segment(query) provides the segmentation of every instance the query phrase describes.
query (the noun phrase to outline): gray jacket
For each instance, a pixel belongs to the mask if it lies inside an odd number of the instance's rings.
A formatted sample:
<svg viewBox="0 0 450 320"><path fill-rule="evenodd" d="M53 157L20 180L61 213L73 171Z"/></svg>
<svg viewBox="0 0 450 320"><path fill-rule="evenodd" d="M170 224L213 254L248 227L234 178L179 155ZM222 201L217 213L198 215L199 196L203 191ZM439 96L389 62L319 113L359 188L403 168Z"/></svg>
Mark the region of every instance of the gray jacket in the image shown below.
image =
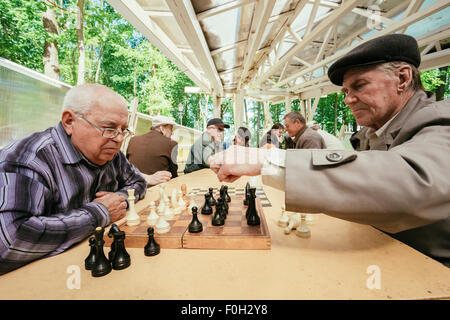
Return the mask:
<svg viewBox="0 0 450 320"><path fill-rule="evenodd" d="M221 142L220 144L214 142L211 136L206 132L204 132L201 137L196 140L192 146L185 165L184 173L187 174L205 168L209 168L209 164L208 161L209 157L223 150L223 146Z"/></svg>
<svg viewBox="0 0 450 320"><path fill-rule="evenodd" d="M434 98L427 97L426 92L421 91L415 93L405 106L387 127L381 137L384 142L370 148L365 133L367 129L363 129L352 137L352 143L356 150L362 151L288 150L286 157L286 209L290 211L305 212L321 212L339 218L359 223L371 225L388 233L394 237L427 255L446 263L450 261L450 100L435 102ZM299 177L305 182L305 188L298 188Z"/></svg>

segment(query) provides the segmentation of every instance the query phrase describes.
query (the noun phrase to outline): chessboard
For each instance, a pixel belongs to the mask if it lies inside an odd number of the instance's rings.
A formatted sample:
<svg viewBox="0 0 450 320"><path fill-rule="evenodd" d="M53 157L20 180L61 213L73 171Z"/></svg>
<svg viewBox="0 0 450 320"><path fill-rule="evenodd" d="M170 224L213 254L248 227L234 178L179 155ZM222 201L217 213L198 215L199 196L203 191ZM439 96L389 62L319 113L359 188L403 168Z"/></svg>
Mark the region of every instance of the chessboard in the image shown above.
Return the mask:
<svg viewBox="0 0 450 320"><path fill-rule="evenodd" d="M173 219L167 221L170 225L170 231L162 234L154 233L154 238L161 248L166 248L209 249L270 249L271 245L271 240L269 231L265 217L263 208L272 206L270 202L262 188L257 188L256 193L256 206L261 222L259 226L249 226L245 216L247 208L243 203L245 196L245 189L229 187L228 192L230 198L228 215L223 226L213 226L211 222L214 214L208 215L204 215L200 213L202 207L205 201L204 194L208 192L208 189L194 188L189 191L190 198L194 200L199 212L198 217L203 226L203 231L199 233L190 233L187 228L192 219L192 214L190 209L186 208L181 214L175 215ZM126 219L116 222L119 228L126 233L125 246L133 248L144 248L148 240L147 230L149 226L146 220L151 210L148 205L138 213L140 217L140 224L135 226L130 226L126 225ZM113 239L109 238L105 231L105 246L110 246ZM219 189L214 187L214 196L216 200L219 195ZM159 206L159 199L154 204Z"/></svg>

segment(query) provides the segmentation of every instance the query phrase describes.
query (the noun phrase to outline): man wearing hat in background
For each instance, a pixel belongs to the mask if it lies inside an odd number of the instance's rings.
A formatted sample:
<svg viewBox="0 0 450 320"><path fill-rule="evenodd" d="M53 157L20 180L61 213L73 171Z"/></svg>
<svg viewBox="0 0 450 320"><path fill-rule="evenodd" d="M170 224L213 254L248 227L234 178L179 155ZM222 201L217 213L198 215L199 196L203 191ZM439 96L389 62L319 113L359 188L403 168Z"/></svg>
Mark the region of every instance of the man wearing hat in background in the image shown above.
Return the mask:
<svg viewBox="0 0 450 320"><path fill-rule="evenodd" d="M346 220L373 226L450 267L450 100L436 102L431 95L423 90L418 70L420 55L416 39L399 33L375 38L360 45L338 60L328 69L328 76L332 82L343 87L342 92L346 95L345 102L351 109L359 125L364 127L352 137L351 141L356 151L306 150L269 150L277 153L268 154L267 150L244 148L240 150L230 148L224 153L235 152L247 158L252 151L261 157L259 163L242 165L226 161L234 156L220 154L210 160L211 167L222 181L235 181L239 176L262 174L263 183L285 190L286 210L298 212L323 213ZM303 188L297 187L303 182Z"/></svg>
<svg viewBox="0 0 450 320"><path fill-rule="evenodd" d="M177 172L178 168L177 162L178 148L177 142L171 139L176 123L169 117L158 115L153 118L152 123L152 127L148 133L138 136L133 137L130 141L128 146L126 155L129 161L137 167L144 175L147 181L148 185L156 185L167 181L178 176Z"/></svg>
<svg viewBox="0 0 450 320"><path fill-rule="evenodd" d="M184 173L187 174L205 168L209 168L209 157L219 152L224 150L223 148L224 128L230 128L229 124L224 124L220 118L214 118L208 121L206 130L199 139L196 140L192 146L186 162Z"/></svg>

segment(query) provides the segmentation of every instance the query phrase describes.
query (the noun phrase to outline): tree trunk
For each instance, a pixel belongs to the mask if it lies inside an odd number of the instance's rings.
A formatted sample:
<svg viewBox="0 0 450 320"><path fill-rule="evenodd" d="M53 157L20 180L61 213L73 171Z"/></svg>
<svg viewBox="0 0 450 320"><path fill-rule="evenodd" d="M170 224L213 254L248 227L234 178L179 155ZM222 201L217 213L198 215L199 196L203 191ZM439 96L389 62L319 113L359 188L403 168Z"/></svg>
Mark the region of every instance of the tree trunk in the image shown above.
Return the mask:
<svg viewBox="0 0 450 320"><path fill-rule="evenodd" d="M256 144L258 148L259 146L260 138L261 116L261 102L258 101L257 104L257 131Z"/></svg>
<svg viewBox="0 0 450 320"><path fill-rule="evenodd" d="M44 74L52 78L59 80L60 73L57 44L56 40L51 42L45 41L44 46L43 60L44 68ZM53 9L47 6L47 10L42 15L42 20L44 29L50 34L56 35L59 34L58 26L56 21L56 17L55 13Z"/></svg>
<svg viewBox="0 0 450 320"><path fill-rule="evenodd" d="M101 65L103 53L104 46L102 44L102 48L101 46L100 51L98 59L97 67L95 77L95 83L98 83L100 71L101 69Z"/></svg>
<svg viewBox="0 0 450 320"><path fill-rule="evenodd" d="M247 105L245 97L243 100L244 100L244 105L245 119L247 129L249 127L248 116Z"/></svg>
<svg viewBox="0 0 450 320"><path fill-rule="evenodd" d="M84 43L83 28L83 24L84 0L78 0L77 5L76 32L77 30L78 53L79 51L78 62L78 74L77 85L84 84L85 66L85 50Z"/></svg>
<svg viewBox="0 0 450 320"><path fill-rule="evenodd" d="M439 101L444 100L445 93L445 89L447 86L447 71L448 67L440 67L439 69L440 73L440 77L439 77L444 83L440 85L440 86L436 88L436 101Z"/></svg>

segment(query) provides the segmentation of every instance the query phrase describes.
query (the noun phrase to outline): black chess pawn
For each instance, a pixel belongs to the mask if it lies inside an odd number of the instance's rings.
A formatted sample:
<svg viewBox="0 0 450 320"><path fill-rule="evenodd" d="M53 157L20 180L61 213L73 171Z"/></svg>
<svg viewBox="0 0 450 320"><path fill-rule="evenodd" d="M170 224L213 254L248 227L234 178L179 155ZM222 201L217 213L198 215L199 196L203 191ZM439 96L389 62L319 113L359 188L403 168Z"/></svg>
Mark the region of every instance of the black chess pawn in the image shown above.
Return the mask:
<svg viewBox="0 0 450 320"><path fill-rule="evenodd" d="M209 201L210 208L211 207L212 207L216 205L216 201L214 197L213 190L213 188L209 188L209 193L210 197L208 201Z"/></svg>
<svg viewBox="0 0 450 320"><path fill-rule="evenodd" d="M222 209L221 207L217 207L214 215L212 219L212 225L215 226L220 226L224 225L225 221L223 217Z"/></svg>
<svg viewBox="0 0 450 320"><path fill-rule="evenodd" d="M155 241L154 236L154 229L151 227L150 226L147 230L148 236L149 238L147 243L145 247L144 248L144 252L145 256L154 256L159 254L160 252L160 245Z"/></svg>
<svg viewBox="0 0 450 320"><path fill-rule="evenodd" d="M106 275L112 270L110 261L106 257L103 250L105 241L103 239L104 229L100 227L97 227L94 232L96 253L95 256L95 262L91 270L92 276L96 277L100 277Z"/></svg>
<svg viewBox="0 0 450 320"><path fill-rule="evenodd" d="M261 225L260 224L260 218L256 209L256 188L250 188L249 191L249 203L246 214L247 220L247 224L251 226Z"/></svg>
<svg viewBox="0 0 450 320"><path fill-rule="evenodd" d="M208 192L206 195L205 193L205 202L201 210L201 214L209 215L213 213L213 210L211 205L210 204L210 200L211 196Z"/></svg>
<svg viewBox="0 0 450 320"><path fill-rule="evenodd" d="M224 190L225 200L227 202L231 202L231 198L228 193L228 186L224 186Z"/></svg>
<svg viewBox="0 0 450 320"><path fill-rule="evenodd" d="M119 231L114 233L115 250L111 261L112 267L115 270L121 270L126 268L131 265L131 260L130 256L127 251L126 251L124 242L125 238L125 232L123 231Z"/></svg>
<svg viewBox="0 0 450 320"><path fill-rule="evenodd" d="M245 198L243 202L244 205L247 206L248 206L249 197L249 193L250 185L248 182L245 187Z"/></svg>
<svg viewBox="0 0 450 320"><path fill-rule="evenodd" d="M193 216L188 228L189 232L192 233L198 233L204 230L201 222L198 220L197 211L198 210L197 207L192 207L192 214Z"/></svg>
<svg viewBox="0 0 450 320"><path fill-rule="evenodd" d="M92 236L89 240L90 252L89 254L85 260L85 269L87 270L91 270L95 262L95 256L96 252L95 243L95 238L93 237Z"/></svg>
<svg viewBox="0 0 450 320"><path fill-rule="evenodd" d="M108 233L108 236L109 238L113 237L113 242L112 242L110 251L109 251L108 255L108 259L111 261L112 261L114 257L114 253L116 248L116 243L115 239L114 234L120 231L120 230L117 225L113 223Z"/></svg>

